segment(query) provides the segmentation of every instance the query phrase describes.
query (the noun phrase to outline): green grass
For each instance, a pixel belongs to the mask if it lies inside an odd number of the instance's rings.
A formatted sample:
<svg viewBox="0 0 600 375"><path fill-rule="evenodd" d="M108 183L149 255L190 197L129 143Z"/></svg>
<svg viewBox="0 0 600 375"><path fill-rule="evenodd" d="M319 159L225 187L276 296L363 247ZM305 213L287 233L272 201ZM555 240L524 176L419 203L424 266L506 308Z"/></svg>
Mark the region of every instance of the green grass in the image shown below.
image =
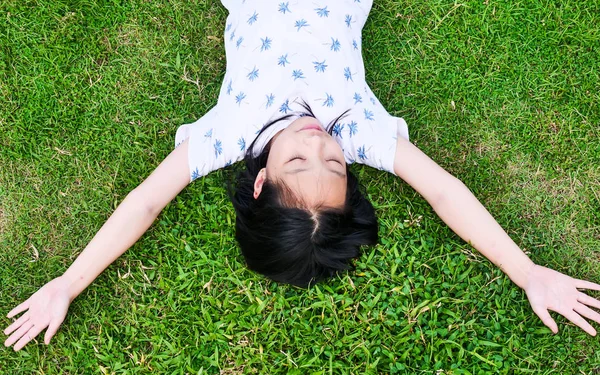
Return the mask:
<svg viewBox="0 0 600 375"><path fill-rule="evenodd" d="M524 293L497 269L451 232L410 187L387 173L356 166L380 218L380 245L366 250L353 271L307 291L275 284L247 270L234 240L234 212L223 186L228 172L218 171L192 184L164 210L147 234L73 302L67 319L50 346L31 344L19 353L0 347L0 374L140 374L145 373L196 374L287 373L292 374L373 373L458 374L600 374L600 343L556 314L560 333L554 336L531 311ZM0 5L0 288L1 327L10 324L4 314L69 266L121 200L170 152L177 125L195 120L215 104L225 67L222 31L227 13L217 0L178 1L4 0ZM377 0L363 34L368 82L389 111L408 120L413 142L445 168L464 181L533 260L579 278L600 281L600 107L600 4L595 0L575 1L473 2Z"/></svg>

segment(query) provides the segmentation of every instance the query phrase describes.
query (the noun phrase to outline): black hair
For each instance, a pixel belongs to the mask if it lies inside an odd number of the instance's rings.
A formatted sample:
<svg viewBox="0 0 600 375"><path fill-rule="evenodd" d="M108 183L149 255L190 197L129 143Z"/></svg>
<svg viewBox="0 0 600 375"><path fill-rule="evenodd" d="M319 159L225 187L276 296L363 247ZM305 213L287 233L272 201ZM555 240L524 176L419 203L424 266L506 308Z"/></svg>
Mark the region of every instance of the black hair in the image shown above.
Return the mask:
<svg viewBox="0 0 600 375"><path fill-rule="evenodd" d="M254 152L255 143L268 128L281 121L297 117L308 116L315 117L310 107L306 102L299 103L306 111L286 115L271 121L265 125L247 150L244 161L246 168L238 172L235 183L230 195L236 212L236 238L249 268L270 278L275 281L306 287L345 270L352 268L351 260L359 256L361 245L375 245L378 240L378 226L374 208L364 195L356 177L346 167L347 181L347 188L344 206L340 208L331 208L319 207L314 211L302 206L291 190L280 181L266 180L258 197L254 199L254 184L259 171L266 166L270 151L271 141L266 145L257 157ZM346 111L327 125L327 131L331 134L333 127L349 112Z"/></svg>

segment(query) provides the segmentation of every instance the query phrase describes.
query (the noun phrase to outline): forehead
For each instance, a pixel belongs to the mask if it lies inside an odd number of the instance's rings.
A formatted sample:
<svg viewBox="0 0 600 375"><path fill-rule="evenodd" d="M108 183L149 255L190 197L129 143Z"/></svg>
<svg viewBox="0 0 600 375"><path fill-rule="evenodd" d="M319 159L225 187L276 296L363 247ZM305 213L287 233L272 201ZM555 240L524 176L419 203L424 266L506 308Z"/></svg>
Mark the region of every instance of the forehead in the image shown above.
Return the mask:
<svg viewBox="0 0 600 375"><path fill-rule="evenodd" d="M326 172L315 173L310 171L306 171L293 174L283 174L277 178L285 184L299 201L307 206L312 208L321 206L322 207L342 208L346 199L347 182L346 178L332 173Z"/></svg>

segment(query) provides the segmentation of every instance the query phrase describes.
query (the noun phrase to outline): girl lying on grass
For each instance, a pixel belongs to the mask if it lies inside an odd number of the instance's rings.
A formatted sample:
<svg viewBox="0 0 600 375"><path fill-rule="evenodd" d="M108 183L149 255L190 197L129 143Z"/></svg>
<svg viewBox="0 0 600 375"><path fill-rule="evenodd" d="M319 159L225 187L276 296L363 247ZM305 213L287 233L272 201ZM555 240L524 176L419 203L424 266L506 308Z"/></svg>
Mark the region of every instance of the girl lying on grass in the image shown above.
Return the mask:
<svg viewBox="0 0 600 375"><path fill-rule="evenodd" d="M143 183L130 193L64 274L48 283L7 314L9 318L25 312L3 332L10 337L4 343L18 351L47 327L44 340L47 345L65 318L70 303L111 263L127 250L150 226L163 208L191 181L244 158L246 169L239 173L232 196L236 216L236 237L249 268L279 282L307 286L349 268L362 246L376 244L378 226L373 207L361 192L356 178L349 170L349 164L356 162L394 173L419 192L447 225L505 272L515 284L524 289L535 313L555 334L558 329L548 310L558 312L591 335L597 334L586 318L600 323L600 315L589 307L600 308L600 302L577 289L600 289L600 285L570 277L533 263L510 238L467 188L409 142L405 120L389 115L366 83L361 51L361 31L371 8L372 0L350 0L322 1L319 6L303 1L263 1L221 0L229 12L224 36L227 59L227 68L217 105L195 123L179 127L176 136L176 148Z"/></svg>

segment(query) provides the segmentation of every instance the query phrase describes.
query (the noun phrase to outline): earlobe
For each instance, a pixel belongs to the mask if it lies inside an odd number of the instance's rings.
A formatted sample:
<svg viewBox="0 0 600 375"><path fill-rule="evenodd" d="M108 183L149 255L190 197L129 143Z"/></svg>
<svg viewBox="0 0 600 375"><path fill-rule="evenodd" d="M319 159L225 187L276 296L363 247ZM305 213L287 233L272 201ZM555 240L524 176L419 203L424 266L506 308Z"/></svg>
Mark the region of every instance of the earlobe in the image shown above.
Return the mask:
<svg viewBox="0 0 600 375"><path fill-rule="evenodd" d="M262 188L266 179L267 175L266 174L266 168L262 168L259 172L255 180L254 187L254 199L257 199L262 191Z"/></svg>

